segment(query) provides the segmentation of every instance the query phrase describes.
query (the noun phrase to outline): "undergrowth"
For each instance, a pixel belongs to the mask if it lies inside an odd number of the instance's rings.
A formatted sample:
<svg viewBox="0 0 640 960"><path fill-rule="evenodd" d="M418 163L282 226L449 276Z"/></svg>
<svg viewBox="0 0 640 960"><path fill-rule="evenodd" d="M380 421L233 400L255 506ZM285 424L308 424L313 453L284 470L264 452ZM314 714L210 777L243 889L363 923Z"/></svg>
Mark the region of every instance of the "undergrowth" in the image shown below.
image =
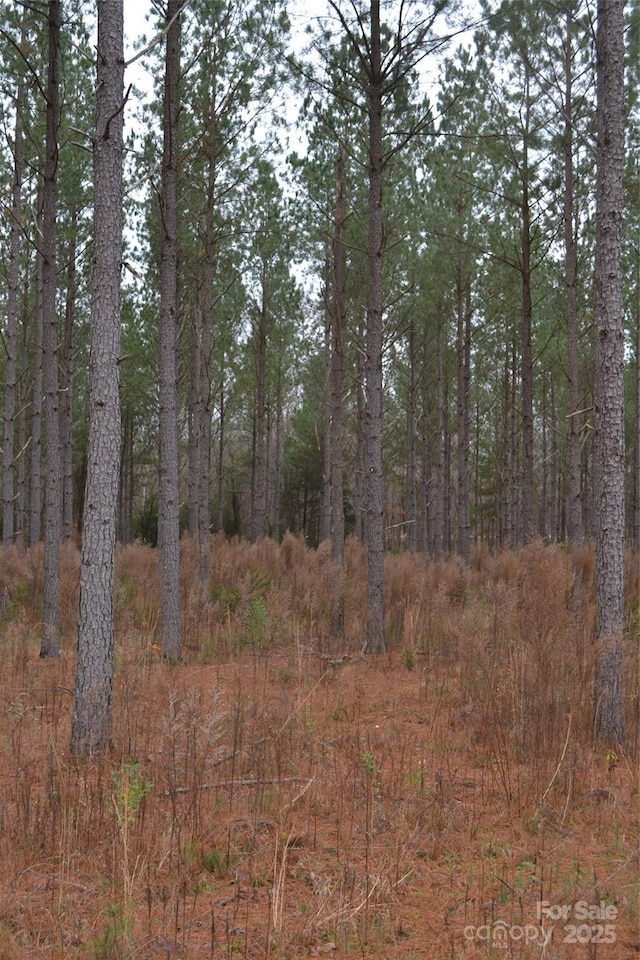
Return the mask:
<svg viewBox="0 0 640 960"><path fill-rule="evenodd" d="M638 561L628 555L625 695L629 742L615 754L591 743L591 688L594 665L593 551L531 545L517 552L493 555L478 549L468 568L453 559L437 564L406 553L386 558L388 654L368 659L361 656L366 610L366 556L354 541L346 544L345 641L338 643L330 636L331 559L326 544L314 552L290 535L281 544L212 541L210 583L198 583L198 554L186 540L181 547L185 653L181 665L160 660L159 579L155 552L139 545L117 550L117 647L113 752L107 757L76 761L68 753L79 557L71 546L62 550L63 657L49 663L39 659L40 553L16 549L0 554L0 859L0 957L84 958L365 956L381 959L492 957L494 946L480 931L536 926L539 904L604 904L616 910L614 953L602 946L596 956L629 957L638 947ZM557 957L585 956L584 945L560 942L556 929ZM539 945L513 942L509 956L540 957Z"/></svg>

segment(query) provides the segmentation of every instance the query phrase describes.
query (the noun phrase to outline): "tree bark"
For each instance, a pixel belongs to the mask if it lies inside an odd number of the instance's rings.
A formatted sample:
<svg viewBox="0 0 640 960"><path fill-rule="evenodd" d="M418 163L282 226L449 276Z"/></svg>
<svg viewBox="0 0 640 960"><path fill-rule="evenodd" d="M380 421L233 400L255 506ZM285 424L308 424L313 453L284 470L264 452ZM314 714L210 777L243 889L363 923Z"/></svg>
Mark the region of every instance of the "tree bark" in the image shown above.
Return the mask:
<svg viewBox="0 0 640 960"><path fill-rule="evenodd" d="M345 526L343 488L343 451L344 447L343 424L345 293L346 275L344 240L344 231L346 219L346 207L344 191L345 170L344 159L344 146L340 142L338 149L336 180L336 199L332 259L333 285L331 329L330 373L331 423L330 489L330 530L333 567L332 586L331 632L334 639L341 640L344 636L344 562Z"/></svg>
<svg viewBox="0 0 640 960"><path fill-rule="evenodd" d="M431 462L429 440L429 410L428 339L426 334L423 339L421 355L420 386L421 409L420 414L420 496L419 519L417 545L420 552L425 555L429 552L431 528L430 519L431 504L430 497L431 471Z"/></svg>
<svg viewBox="0 0 640 960"><path fill-rule="evenodd" d="M15 421L17 382L17 360L20 269L20 259L22 242L23 126L22 112L24 104L24 83L22 76L18 82L15 104L13 171L9 266L4 344L6 353L3 437L3 528L2 539L5 549L13 544L15 531L15 504L14 500L15 482ZM24 24L23 20L22 36L24 41Z"/></svg>
<svg viewBox="0 0 640 960"><path fill-rule="evenodd" d="M17 419L18 435L17 482L16 539L23 542L28 542L30 520L28 511L29 505L27 471L27 464L31 439L27 440L27 412L29 393L29 352L28 347L30 320L30 288L29 281L32 276L27 259L21 309L21 352L20 375L18 386L19 408Z"/></svg>
<svg viewBox="0 0 640 960"><path fill-rule="evenodd" d="M59 603L60 545L62 530L62 476L60 446L60 412L58 366L58 328L56 304L57 283L56 256L57 239L56 235L58 150L57 136L60 116L59 93L61 1L48 0L48 67L46 115L46 130L41 251L42 257L42 310L43 318L46 449L45 522L44 551L43 618L40 657L57 657L60 652L60 616Z"/></svg>
<svg viewBox="0 0 640 960"><path fill-rule="evenodd" d="M368 98L369 144L368 259L369 281L369 299L367 316L366 369L366 412L367 434L366 469L367 514L367 546L368 568L367 593L368 607L367 634L364 646L364 653L381 653L386 651L384 593L384 528L382 355L383 351L383 224L382 201L383 148L382 137L382 56L379 0L372 0L370 8L370 52Z"/></svg>
<svg viewBox="0 0 640 960"><path fill-rule="evenodd" d="M75 209L71 212L71 233L68 254L63 345L61 364L60 438L62 469L62 531L63 539L69 541L73 532L73 416L74 334L76 291L76 245L77 213Z"/></svg>
<svg viewBox="0 0 640 960"><path fill-rule="evenodd" d="M635 396L634 453L634 508L632 541L635 547L636 551L640 552L640 306L636 316L636 333L635 356L636 371L635 386Z"/></svg>
<svg viewBox="0 0 640 960"><path fill-rule="evenodd" d="M127 404L122 412L121 449L121 463L119 487L118 526L118 540L124 545L128 545L132 542L133 530L133 499L134 477L134 415L131 403Z"/></svg>
<svg viewBox="0 0 640 960"><path fill-rule="evenodd" d="M333 321L329 304L329 283L327 282L324 331L324 352L323 417L323 431L324 437L322 483L319 532L319 543L331 537L331 462L332 440L332 399L331 390L332 336L332 325Z"/></svg>
<svg viewBox="0 0 640 960"><path fill-rule="evenodd" d="M218 407L219 428L217 474L217 527L218 531L223 531L224 527L224 466L225 450L226 428L226 414L225 391L226 387L225 368L225 356L223 351L222 357Z"/></svg>
<svg viewBox="0 0 640 960"><path fill-rule="evenodd" d="M200 403L201 375L200 370L202 358L201 340L202 322L202 306L198 295L193 310L193 318L190 330L191 341L190 348L188 399L188 474L187 487L189 536L197 543L199 527L200 493Z"/></svg>
<svg viewBox="0 0 640 960"><path fill-rule="evenodd" d="M596 628L597 648L594 693L594 732L598 740L613 744L625 742L625 724L623 690L624 576L624 346L622 278L622 232L624 144L624 0L598 0L597 55L597 185L596 208L596 330L594 384L594 509L596 552Z"/></svg>
<svg viewBox="0 0 640 960"><path fill-rule="evenodd" d="M406 543L409 550L417 551L417 526L418 522L417 493L416 418L417 398L416 367L417 361L415 326L412 316L409 323L408 340L408 375L409 379L408 388L406 421L407 427L405 514Z"/></svg>
<svg viewBox="0 0 640 960"><path fill-rule="evenodd" d="M452 553L452 447L449 414L449 379L447 370L444 380L444 417L443 421L444 429L443 441L444 455L444 496L443 501L444 505L443 544L444 553L448 556Z"/></svg>
<svg viewBox="0 0 640 960"><path fill-rule="evenodd" d="M164 133L162 171L161 218L162 242L160 280L161 291L160 308L160 399L159 422L160 430L158 535L162 581L162 651L165 658L178 659L182 653L180 583L179 470L178 417L178 288L177 275L178 253L177 225L179 84L180 56L180 10L183 0L168 0L166 12L167 25L163 119Z"/></svg>
<svg viewBox="0 0 640 960"><path fill-rule="evenodd" d="M205 232L204 284L199 344L200 353L198 367L198 414L197 418L199 434L197 447L198 453L197 515L198 563L199 580L203 584L208 582L210 571L211 510L212 405L212 345L214 314L213 292L215 259L215 193L218 151L217 83L215 67L212 72L208 123L207 192L207 206Z"/></svg>
<svg viewBox="0 0 640 960"><path fill-rule="evenodd" d="M485 528L485 510L483 510L480 486L480 406L479 399L476 399L475 409L474 430L474 514L475 518L474 537L474 543L483 542L486 537L489 548L493 548L492 536L490 531L490 527Z"/></svg>
<svg viewBox="0 0 640 960"><path fill-rule="evenodd" d="M281 499L283 467L284 445L284 398L283 349L281 341L278 345L278 355L274 386L274 405L275 423L273 427L273 491L270 522L273 539L279 544L282 534Z"/></svg>
<svg viewBox="0 0 640 960"><path fill-rule="evenodd" d="M583 539L583 527L581 493L581 466L579 396L577 291L577 249L575 235L573 142L573 96L572 81L573 69L572 10L567 6L566 14L565 71L565 90L564 105L565 127L563 141L564 165L564 229L566 284L567 368L569 384L569 432L567 508L567 534L569 542L580 544Z"/></svg>
<svg viewBox="0 0 640 960"><path fill-rule="evenodd" d="M435 487L433 495L433 556L436 561L442 560L444 542L445 481L445 433L444 422L446 413L445 406L443 343L443 322L441 305L437 311L436 350L436 433L435 440L436 444L435 455Z"/></svg>
<svg viewBox="0 0 640 960"><path fill-rule="evenodd" d="M253 467L253 487L251 525L251 538L254 543L267 536L267 477L266 450L267 440L266 417L266 398L267 384L266 380L267 316L266 268L263 264L262 277L262 296L254 326L256 377L256 384L254 418L254 433L255 441Z"/></svg>
<svg viewBox="0 0 640 960"><path fill-rule="evenodd" d="M460 222L458 242L458 256L456 276L457 298L457 333L456 342L457 364L457 510L458 520L457 553L464 563L468 564L470 557L470 512L469 489L470 423L470 414L469 410L471 375L471 281L465 268L462 245L464 241L462 222L462 215L465 209L464 200L460 197L458 209L458 217Z"/></svg>
<svg viewBox="0 0 640 960"><path fill-rule="evenodd" d="M359 330L357 340L356 365L356 440L355 463L354 492L354 535L359 543L365 544L367 536L365 504L366 436L365 366L365 361L362 346L361 328Z"/></svg>
<svg viewBox="0 0 640 960"><path fill-rule="evenodd" d="M123 37L123 0L98 0L97 83L96 87L97 113L94 147L94 216L93 283L91 313L91 346L89 370L90 408L87 477L83 516L77 661L71 731L71 752L83 756L107 752L111 737L114 636L114 562L120 447L119 369L122 241L123 78L124 74Z"/></svg>
<svg viewBox="0 0 640 960"><path fill-rule="evenodd" d="M522 518L524 514L519 510L522 496L521 486L519 481L521 460L520 455L523 445L522 439L524 434L524 429L521 425L518 410L518 395L517 348L515 338L511 344L511 375L510 388L511 392L510 403L511 442L510 447L510 472L509 523L510 539L509 543L510 549L515 550L522 539L520 533Z"/></svg>
<svg viewBox="0 0 640 960"><path fill-rule="evenodd" d="M554 383L552 378L550 388L550 402L551 416L550 429L551 433L550 448L550 468L549 473L550 497L549 531L551 542L557 543L559 539L559 505L560 507L558 456L558 430Z"/></svg>
<svg viewBox="0 0 640 960"><path fill-rule="evenodd" d="M28 541L29 547L33 547L40 542L41 536L42 508L42 427L44 346L43 341L43 256L39 249L36 254L35 279L35 297L32 382L31 391L31 442L29 452L29 495L28 502L29 518ZM37 203L38 213L38 234L42 236L42 188L39 186Z"/></svg>
<svg viewBox="0 0 640 960"><path fill-rule="evenodd" d="M541 436L541 455L542 465L541 492L539 500L538 529L538 536L546 543L548 536L549 502L549 475L548 432L547 381L546 371L542 371L541 418L540 430Z"/></svg>
<svg viewBox="0 0 640 960"><path fill-rule="evenodd" d="M210 571L211 516L211 464L212 442L212 380L211 376L213 313L213 275L214 271L213 246L213 213L207 226L207 252L205 256L205 290L203 302L200 349L198 403L199 407L198 420L199 438L197 447L198 455L197 513L198 567L199 580L203 584L208 582ZM213 207L213 189L211 195L211 211Z"/></svg>
<svg viewBox="0 0 640 960"><path fill-rule="evenodd" d="M532 298L531 285L531 227L528 122L528 116L524 135L522 185L522 306L521 331L522 464L521 525L523 542L528 543L535 535L534 476L534 431L533 408ZM529 79L527 74L527 109L530 102L528 89Z"/></svg>

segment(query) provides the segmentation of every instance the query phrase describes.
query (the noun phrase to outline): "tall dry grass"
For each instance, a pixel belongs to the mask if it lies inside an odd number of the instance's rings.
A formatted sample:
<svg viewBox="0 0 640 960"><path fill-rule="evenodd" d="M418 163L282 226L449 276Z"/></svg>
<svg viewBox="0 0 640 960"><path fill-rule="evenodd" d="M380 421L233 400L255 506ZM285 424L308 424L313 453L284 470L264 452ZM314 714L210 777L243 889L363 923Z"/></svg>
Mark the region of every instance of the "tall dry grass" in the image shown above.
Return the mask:
<svg viewBox="0 0 640 960"><path fill-rule="evenodd" d="M588 741L591 734L591 693L595 648L593 639L595 610L593 550L587 546L571 549L534 543L518 551L493 554L477 548L468 569L455 558L438 563L408 553L388 556L385 569L387 634L391 654L454 665L460 677L471 734L482 741L490 741L501 727L511 746L524 756L556 750L563 744L569 724L573 735ZM338 648L330 635L332 568L328 543L312 551L299 538L288 535L279 546L269 539L256 544L214 536L211 543L211 578L207 584L199 584L197 551L187 538L182 545L181 574L186 659L205 664L247 649L258 656L267 652L359 656L366 634L366 551L353 540L348 540L345 557L344 586L346 617L345 638ZM139 544L117 551L115 608L118 655L128 662L133 654L143 665L157 661L160 648L160 579L155 551ZM42 592L42 550L25 551L17 547L0 554L0 620L3 626L4 652L17 668L39 639L39 621ZM638 712L638 668L637 651L639 566L637 556L629 552L626 559L627 656L625 696L631 736L636 736ZM61 594L63 647L68 658L74 653L78 587L78 552L72 545L62 549Z"/></svg>
<svg viewBox="0 0 640 960"><path fill-rule="evenodd" d="M68 755L79 559L73 547L64 548L61 583L64 657L50 663L38 660L42 555L17 549L0 554L0 957L70 957L215 956L280 957L309 954L332 942L347 956L400 957L412 923L439 959L461 950L462 912L479 923L488 903L521 912L538 897L616 896L632 916L626 876L633 873L633 820L625 803L639 789L633 763L638 748L637 557L628 554L625 695L630 738L624 755L606 760L591 744L594 604L593 552L532 544L518 552L493 555L478 548L468 568L453 559L437 564L410 554L388 556L386 565L388 655L368 661L360 656L366 628L366 553L350 540L345 557L346 638L340 646L329 635L332 571L328 546L312 551L299 539L288 535L281 545L211 539L211 581L198 583L198 556L189 540L181 545L185 656L179 667L160 661L159 579L155 552L139 545L117 550L115 605L117 642L113 754L83 762ZM423 889L437 909L418 912ZM416 913L406 912L414 889Z"/></svg>

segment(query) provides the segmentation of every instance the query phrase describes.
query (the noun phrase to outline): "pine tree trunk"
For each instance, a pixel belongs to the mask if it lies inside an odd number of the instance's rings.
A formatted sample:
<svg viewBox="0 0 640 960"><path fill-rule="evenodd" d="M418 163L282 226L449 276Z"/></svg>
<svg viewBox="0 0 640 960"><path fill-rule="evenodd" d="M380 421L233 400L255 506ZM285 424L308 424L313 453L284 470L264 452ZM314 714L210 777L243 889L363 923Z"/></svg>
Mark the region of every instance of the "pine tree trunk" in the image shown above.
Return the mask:
<svg viewBox="0 0 640 960"><path fill-rule="evenodd" d="M421 409L420 414L420 501L418 535L418 550L423 554L428 554L431 528L430 521L430 499L431 467L429 427L429 387L428 364L428 339L426 334L423 339L420 378Z"/></svg>
<svg viewBox="0 0 640 960"><path fill-rule="evenodd" d="M332 317L327 305L325 309L324 338L324 363L323 408L324 415L323 432L324 437L323 450L323 463L320 517L319 542L323 542L331 536L331 484L332 416L331 372L332 354L331 340L332 336ZM328 305L330 294L328 289L325 294L325 300Z"/></svg>
<svg viewBox="0 0 640 960"><path fill-rule="evenodd" d="M282 372L279 358L279 363L275 387L275 410L273 484L273 496L271 525L273 539L279 544L281 537L281 503L282 469L284 439L283 420Z"/></svg>
<svg viewBox="0 0 640 960"><path fill-rule="evenodd" d="M436 345L436 435L435 468L435 487L433 495L433 558L437 561L442 559L444 544L445 479L445 400L443 346L443 326L442 311L439 306L437 318Z"/></svg>
<svg viewBox="0 0 640 960"><path fill-rule="evenodd" d="M265 401L265 406L265 512L265 536L272 536L272 531L270 525L271 520L270 505L271 500L270 495L272 485L271 470L271 456L272 450L271 446L272 428L272 424L271 420L273 408L272 407L272 402ZM270 392L268 389L264 397L269 396Z"/></svg>
<svg viewBox="0 0 640 960"><path fill-rule="evenodd" d="M405 517L406 544L409 550L417 551L417 527L418 523L417 490L416 415L417 399L416 366L417 361L415 328L413 317L409 321L408 342L408 372L409 378L407 404L407 431Z"/></svg>
<svg viewBox="0 0 640 960"><path fill-rule="evenodd" d="M217 467L217 527L218 531L223 531L224 527L224 462L226 433L225 374L225 357L223 351L221 367L222 369L220 384L218 409L219 425L218 460Z"/></svg>
<svg viewBox="0 0 640 960"><path fill-rule="evenodd" d="M29 547L33 547L40 542L41 536L42 506L42 416L43 394L43 360L44 356L43 331L43 256L39 250L36 254L35 279L35 296L32 381L31 390L31 442L29 450L29 495L28 500L29 520L28 541ZM42 218L41 191L39 187L38 206L38 234L42 235Z"/></svg>
<svg viewBox="0 0 640 960"><path fill-rule="evenodd" d="M480 484L480 402L476 399L475 412L474 451L474 510L475 523L474 526L474 543L483 542L486 537L489 541L488 545L491 550L494 545L491 541L491 535L488 530L485 530L485 512L482 507Z"/></svg>
<svg viewBox="0 0 640 960"><path fill-rule="evenodd" d="M634 456L634 509L632 542L635 547L636 551L640 552L640 306L636 316L636 334L635 357L636 372L635 393Z"/></svg>
<svg viewBox="0 0 640 960"><path fill-rule="evenodd" d="M466 565L469 561L470 553L469 457L470 451L470 416L469 409L471 370L471 318L472 314L470 280L464 269L462 249L463 238L460 234L456 281L457 287L457 337L456 342L457 364L457 512L458 518L457 553ZM464 207L461 199L458 214L461 220Z"/></svg>
<svg viewBox="0 0 640 960"><path fill-rule="evenodd" d="M124 546L132 543L133 527L133 474L134 468L133 455L133 437L134 417L131 405L127 404L123 411L122 416L121 465L119 488L118 522L117 527L119 540Z"/></svg>
<svg viewBox="0 0 640 960"><path fill-rule="evenodd" d="M30 295L29 281L32 275L27 261L25 268L25 278L21 309L21 351L20 376L18 385L19 409L17 418L18 438L17 483L16 539L23 543L28 542L29 530L29 505L27 471L30 440L27 439L27 413L29 393L29 354L28 345L30 322Z"/></svg>
<svg viewBox="0 0 640 960"><path fill-rule="evenodd" d="M78 630L78 647L71 733L72 754L84 756L108 751L111 736L114 638L114 562L120 447L119 373L122 234L123 79L124 75L123 36L123 0L98 0L97 114L94 144L94 227L91 331L88 469L84 504Z"/></svg>
<svg viewBox="0 0 640 960"><path fill-rule="evenodd" d="M533 409L533 364L532 341L531 244L531 219L529 185L528 144L525 138L524 151L522 193L522 301L521 336L522 464L521 517L522 538L525 544L535 537L534 475L534 432Z"/></svg>
<svg viewBox="0 0 640 960"><path fill-rule="evenodd" d="M622 232L624 144L624 0L598 0L597 59L597 186L596 209L596 330L594 384L594 509L596 552L596 629L597 647L594 692L594 727L596 738L609 744L619 744L625 741L625 725L623 687L624 579L624 315L622 289Z"/></svg>
<svg viewBox="0 0 640 960"><path fill-rule="evenodd" d="M452 448L450 424L448 412L449 408L449 380L447 371L444 381L444 418L443 422L444 430L443 442L444 458L444 496L443 501L444 505L443 544L444 554L449 556L452 552Z"/></svg>
<svg viewBox="0 0 640 960"><path fill-rule="evenodd" d="M567 534L569 542L579 544L583 539L583 528L581 494L581 466L579 396L577 293L577 252L575 234L573 147L573 102L572 81L573 59L572 30L572 11L567 7L566 14L565 70L565 100L564 105L565 127L563 142L564 162L564 228L566 287L567 369L569 384L569 430L567 512Z"/></svg>
<svg viewBox="0 0 640 960"><path fill-rule="evenodd" d="M213 295L215 256L215 189L217 169L217 122L216 78L214 70L211 80L209 115L207 171L207 205L205 238L204 286L199 344L200 348L198 390L198 454L199 476L197 487L197 509L198 571L200 584L208 583L210 571L212 427L212 343L214 316Z"/></svg>
<svg viewBox="0 0 640 960"><path fill-rule="evenodd" d="M266 453L267 436L266 423L266 353L267 345L266 328L267 324L266 277L263 271L262 282L262 297L254 331L256 350L256 384L254 424L255 438L255 449L253 465L253 487L251 529L251 538L254 543L266 537L267 503L267 476Z"/></svg>
<svg viewBox="0 0 640 960"><path fill-rule="evenodd" d="M73 415L74 335L76 291L76 244L77 214L74 208L71 214L71 236L68 253L64 332L61 362L61 388L60 421L62 472L62 538L67 541L71 538L73 531Z"/></svg>
<svg viewBox="0 0 640 960"><path fill-rule="evenodd" d="M551 420L550 425L551 436L550 445L550 506L549 533L551 542L557 543L559 539L559 512L560 502L558 456L558 430L554 383L552 378L550 389Z"/></svg>
<svg viewBox="0 0 640 960"><path fill-rule="evenodd" d="M496 541L500 549L504 549L509 542L510 520L510 463L511 435L510 426L511 422L509 345L505 338L504 349L504 361L502 377L502 397L500 418L496 428L500 438L499 452L496 461L497 476L494 485L496 503L495 507L496 519Z"/></svg>
<svg viewBox="0 0 640 960"><path fill-rule="evenodd" d="M162 173L161 218L162 241L160 279L160 323L159 420L160 432L158 536L162 581L162 650L164 658L179 659L182 650L181 627L180 578L178 405L178 309L177 264L178 253L177 226L178 136L180 49L180 19L177 15L183 0L168 0L164 100L164 135Z"/></svg>
<svg viewBox="0 0 640 960"><path fill-rule="evenodd" d="M195 543L197 542L199 527L200 461L200 407L201 375L200 371L202 356L201 341L202 319L202 311L199 297L197 297L193 312L193 319L190 331L191 340L190 352L188 396L188 474L187 487L189 535Z"/></svg>
<svg viewBox="0 0 640 960"><path fill-rule="evenodd" d="M366 403L367 437L366 466L368 579L367 586L368 615L364 653L381 653L386 651L384 604L383 399L382 393L383 379L382 363L383 343L383 255L382 177L383 167L382 120L382 102L383 92L381 58L380 0L371 0L370 12L371 20L370 72L368 94L369 150L368 259L369 281L369 301L367 315L366 365Z"/></svg>
<svg viewBox="0 0 640 960"><path fill-rule="evenodd" d="M546 370L542 372L542 391L541 400L542 404L541 417L541 449L542 471L538 523L538 535L544 542L548 542L549 478L548 431L547 384Z"/></svg>
<svg viewBox="0 0 640 960"><path fill-rule="evenodd" d="M522 442L523 432L518 414L518 393L517 350L515 340L511 344L512 349L511 362L511 383L510 412L511 434L510 457L510 497L509 501L510 511L509 523L510 537L509 548L515 550L521 542L521 520L524 514L520 510L520 503L522 494L520 480L520 452L522 448Z"/></svg>
<svg viewBox="0 0 640 960"><path fill-rule="evenodd" d="M60 616L59 603L60 547L62 528L62 476L60 446L60 413L58 367L58 328L56 304L57 285L56 254L57 183L58 153L57 134L59 123L59 73L61 0L48 0L48 66L42 231L42 295L46 437L45 530L44 543L43 618L40 657L57 657L60 652Z"/></svg>
<svg viewBox="0 0 640 960"><path fill-rule="evenodd" d="M356 349L356 439L355 470L354 485L354 536L359 543L364 544L367 536L366 525L365 502L366 438L366 417L365 412L366 406L364 392L365 365L362 350ZM358 334L358 342L361 342L359 329Z"/></svg>
<svg viewBox="0 0 640 960"><path fill-rule="evenodd" d="M212 385L211 374L212 350L213 306L211 297L213 284L213 240L210 245L211 257L207 256L205 266L205 294L202 318L199 405L199 431L198 454L199 475L198 490L198 528L197 532L199 561L198 566L198 574L201 585L209 581L210 567L211 520L211 467L212 445ZM210 227L213 233L213 222Z"/></svg>
<svg viewBox="0 0 640 960"><path fill-rule="evenodd" d="M344 242L344 229L346 218L346 205L344 193L344 148L341 142L338 148L336 179L336 199L332 259L333 285L330 350L331 449L330 466L330 528L333 569L332 585L331 632L333 639L342 640L344 636L344 562L345 528L343 489L343 451L344 447L343 424L345 293L346 273Z"/></svg>
<svg viewBox="0 0 640 960"><path fill-rule="evenodd" d="M15 485L15 421L17 382L17 361L20 267L22 240L23 123L22 114L24 103L24 81L20 78L17 89L15 104L15 112L12 199L8 281L4 345L6 351L3 438L3 526L2 541L5 549L13 544L15 531L15 505L14 501ZM24 24L23 20L22 38L24 42Z"/></svg>

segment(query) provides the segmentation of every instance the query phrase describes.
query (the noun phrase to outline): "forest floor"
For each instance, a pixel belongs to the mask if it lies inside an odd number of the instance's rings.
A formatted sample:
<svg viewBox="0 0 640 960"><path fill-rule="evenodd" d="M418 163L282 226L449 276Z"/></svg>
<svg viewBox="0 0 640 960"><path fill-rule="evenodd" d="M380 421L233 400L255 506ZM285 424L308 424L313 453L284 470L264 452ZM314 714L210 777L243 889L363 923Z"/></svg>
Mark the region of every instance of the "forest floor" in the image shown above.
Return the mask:
<svg viewBox="0 0 640 960"><path fill-rule="evenodd" d="M513 554L477 554L469 570L452 561L436 564L405 555L388 558L387 574L388 655L361 657L364 612L363 553L352 543L347 552L347 641L337 649L328 638L329 560L289 537L282 546L213 543L211 584L199 589L190 546L183 547L184 662L163 663L158 648L158 579L154 551L137 546L119 552L116 597L117 641L113 751L108 757L80 761L69 754L69 721L74 678L74 625L77 591L77 551L66 547L63 558L64 655L53 662L38 659L38 621L41 555L16 552L0 562L0 960L31 958L236 958L359 957L380 960L457 960L496 957L621 960L639 955L638 584L637 557L628 557L626 665L627 746L615 751L591 743L590 684L593 668L593 557L588 547L573 553L537 544Z"/></svg>

